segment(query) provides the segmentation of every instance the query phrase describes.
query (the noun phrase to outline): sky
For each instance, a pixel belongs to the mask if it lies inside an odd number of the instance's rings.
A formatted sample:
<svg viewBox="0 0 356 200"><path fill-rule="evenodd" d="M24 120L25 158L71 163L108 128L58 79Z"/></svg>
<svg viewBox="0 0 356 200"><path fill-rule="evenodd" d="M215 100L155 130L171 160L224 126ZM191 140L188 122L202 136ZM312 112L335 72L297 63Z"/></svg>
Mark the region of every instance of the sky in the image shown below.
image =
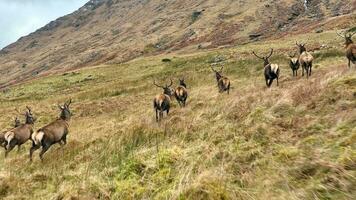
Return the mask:
<svg viewBox="0 0 356 200"><path fill-rule="evenodd" d="M42 27L48 23L64 15L71 13L79 8L90 0L0 0L0 49L16 41L21 37L33 32Z"/></svg>

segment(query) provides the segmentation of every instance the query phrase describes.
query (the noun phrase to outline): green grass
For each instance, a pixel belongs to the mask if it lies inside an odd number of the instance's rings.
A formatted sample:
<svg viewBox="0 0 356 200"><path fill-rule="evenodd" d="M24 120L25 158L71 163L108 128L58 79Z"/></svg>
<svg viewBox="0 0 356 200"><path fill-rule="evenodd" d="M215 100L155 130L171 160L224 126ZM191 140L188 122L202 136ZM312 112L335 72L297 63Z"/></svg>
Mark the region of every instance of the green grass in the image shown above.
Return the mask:
<svg viewBox="0 0 356 200"><path fill-rule="evenodd" d="M69 143L64 147L54 146L46 153L44 163L39 162L38 155L32 164L28 162L29 143L19 152L11 152L9 158L0 160L0 198L5 199L195 199L350 199L355 195L356 131L355 127L356 89L354 70L348 70L340 47L312 53L316 58L312 77L308 80L304 77L292 78L285 53L296 49L291 41L305 37L315 38L315 44L325 40L336 45L334 33L325 32L320 34L299 36L288 40L255 43L227 49L204 51L192 54L166 55L140 58L120 65L98 66L64 74L53 75L10 87L9 92L0 94L2 114L0 118L0 128L7 129L17 114L15 108L23 112L26 105L31 106L38 119L35 125L37 129L55 119L59 113L56 104L73 97L72 110L74 114L70 127ZM188 107L181 109L173 99L171 113L160 125L155 122L151 99L162 90L153 85L153 80L164 83L173 78L175 87L180 77L185 77L189 92ZM274 84L270 90L265 87L262 62L249 54L252 49L262 53L267 52L269 47L274 47L276 53L271 60L281 66L280 88ZM232 80L232 90L230 95L218 93L215 78L210 66L217 56L224 58L224 74ZM162 62L162 58L169 58L172 62Z"/></svg>

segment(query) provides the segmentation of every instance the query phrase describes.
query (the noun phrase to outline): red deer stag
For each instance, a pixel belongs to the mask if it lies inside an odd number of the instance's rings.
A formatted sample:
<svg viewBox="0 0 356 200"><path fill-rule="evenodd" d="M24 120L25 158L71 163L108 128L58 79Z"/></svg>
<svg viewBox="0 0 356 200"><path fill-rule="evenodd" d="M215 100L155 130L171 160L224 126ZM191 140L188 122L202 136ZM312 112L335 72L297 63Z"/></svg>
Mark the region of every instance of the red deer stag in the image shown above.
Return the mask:
<svg viewBox="0 0 356 200"><path fill-rule="evenodd" d="M212 71L215 72L215 75L219 90L220 93L222 93L226 91L227 91L227 94L229 94L230 88L230 80L226 77L222 75L223 67L223 65L219 71L217 71L211 66Z"/></svg>
<svg viewBox="0 0 356 200"><path fill-rule="evenodd" d="M39 156L42 162L43 160L43 154L53 145L57 143L61 143L59 144L64 145L67 143L66 138L69 132L69 122L71 118L72 114L69 107L72 102L72 100L67 101L63 106L59 105L58 106L60 110L60 115L58 119L43 127L38 130L33 134L31 138L32 142L32 146L30 150L30 161L32 161L32 158L33 152L42 147L42 149L39 155Z"/></svg>
<svg viewBox="0 0 356 200"><path fill-rule="evenodd" d="M263 60L264 62L264 74L267 87L270 87L272 84L274 79L277 79L277 86L279 86L279 77L280 69L278 65L276 64L272 64L269 62L269 58L273 55L273 50L272 48L269 55L264 57L260 56L258 56L253 50L252 54L258 58Z"/></svg>
<svg viewBox="0 0 356 200"><path fill-rule="evenodd" d="M17 116L15 119L13 128L4 132L0 133L0 146L5 148L6 147L5 140L5 133L10 131L11 130L20 126L21 124L20 120L19 120Z"/></svg>
<svg viewBox="0 0 356 200"><path fill-rule="evenodd" d="M302 76L304 76L304 70L306 71L307 77L308 79L310 75L311 77L312 69L312 63L314 59L312 55L308 52L307 51L305 47L305 43L303 44L298 44L298 42L296 42L297 47L298 45L299 51L299 62L302 67Z"/></svg>
<svg viewBox="0 0 356 200"><path fill-rule="evenodd" d="M173 83L171 79L171 82L168 86L167 84L164 86L157 85L155 81L154 80L154 85L158 87L163 89L163 93L158 95L154 98L153 103L156 114L156 121L159 122L163 117L163 112L166 111L167 115L169 114L171 98L172 94L172 89L169 87L171 87Z"/></svg>
<svg viewBox="0 0 356 200"><path fill-rule="evenodd" d="M177 101L180 106L181 107L185 107L186 103L186 100L188 96L187 86L186 86L184 78L183 79L179 79L180 84L179 85L175 90L174 93L174 95Z"/></svg>
<svg viewBox="0 0 356 200"><path fill-rule="evenodd" d="M294 77L295 75L296 77L300 66L299 60L296 56L295 58L296 54L295 52L294 55L290 54L289 55L290 61L289 65L292 71L292 76Z"/></svg>
<svg viewBox="0 0 356 200"><path fill-rule="evenodd" d="M352 37L356 32L347 34L346 32L344 35L343 35L338 32L336 33L341 37L345 39L346 56L348 60L348 66L350 69L351 65L351 61L355 66L356 64L356 44L353 43Z"/></svg>
<svg viewBox="0 0 356 200"><path fill-rule="evenodd" d="M30 139L33 132L33 130L35 119L30 108L27 105L27 110L25 114L26 120L25 124L23 124L5 133L5 143L6 147L5 157L7 157L8 153L17 145L19 150L21 148L19 147Z"/></svg>

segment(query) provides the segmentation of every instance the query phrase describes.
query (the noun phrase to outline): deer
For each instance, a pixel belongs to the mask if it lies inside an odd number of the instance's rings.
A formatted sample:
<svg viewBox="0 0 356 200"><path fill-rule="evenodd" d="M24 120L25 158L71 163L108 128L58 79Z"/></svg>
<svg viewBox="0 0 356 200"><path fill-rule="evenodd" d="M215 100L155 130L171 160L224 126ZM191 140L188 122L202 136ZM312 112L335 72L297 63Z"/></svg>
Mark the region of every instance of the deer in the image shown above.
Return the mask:
<svg viewBox="0 0 356 200"><path fill-rule="evenodd" d="M164 111L166 111L168 117L169 113L171 100L172 93L173 93L171 88L170 87L172 86L173 82L174 81L170 80L171 81L169 85L162 86L158 85L154 80L154 83L153 83L155 86L163 89L163 93L161 94L156 95L153 101L153 104L156 115L156 122L160 122L162 120Z"/></svg>
<svg viewBox="0 0 356 200"><path fill-rule="evenodd" d="M15 117L14 124L13 123L13 128L7 131L0 133L0 146L5 148L6 147L5 140L5 133L11 130L20 126L21 124L20 120L17 118L19 117Z"/></svg>
<svg viewBox="0 0 356 200"><path fill-rule="evenodd" d="M294 55L290 54L288 55L290 59L290 61L289 65L292 71L292 75L293 77L298 75L298 71L300 66L299 60L296 56L296 53L292 54Z"/></svg>
<svg viewBox="0 0 356 200"><path fill-rule="evenodd" d="M351 65L351 61L355 66L356 64L356 43L355 45L352 39L353 35L356 34L356 32L347 34L348 33L344 33L344 35L343 35L338 32L336 32L339 36L345 39L345 49L346 49L345 53L348 60L348 66L350 69Z"/></svg>
<svg viewBox="0 0 356 200"><path fill-rule="evenodd" d="M226 78L228 77L222 75L222 72L224 67L223 65L219 71L217 71L211 66L212 71L216 74L215 75L219 91L219 93L222 93L226 91L228 95L230 91L230 88L231 84L229 78Z"/></svg>
<svg viewBox="0 0 356 200"><path fill-rule="evenodd" d="M264 74L267 88L271 87L272 83L273 83L274 79L277 79L277 86L279 86L279 77L280 69L278 65L279 64L271 64L269 60L269 59L273 54L274 49L271 49L270 54L267 56L261 56L257 55L253 50L252 54L258 58L264 61Z"/></svg>
<svg viewBox="0 0 356 200"><path fill-rule="evenodd" d="M30 160L32 163L32 156L35 151L42 147L41 151L39 155L42 162L43 160L43 156L49 149L53 145L58 143L62 146L67 144L67 136L69 132L69 124L72 114L70 110L70 106L72 102L71 98L70 100L62 105L58 105L60 112L59 118L55 120L47 125L39 129L31 136L32 146L30 150Z"/></svg>
<svg viewBox="0 0 356 200"><path fill-rule="evenodd" d="M4 138L5 136L5 149L6 149L5 153L5 157L7 157L8 153L17 145L19 150L21 146L21 145L25 143L29 140L30 140L31 136L33 133L34 123L36 120L33 115L32 111L30 107L26 106L27 110L25 114L26 119L25 124L20 125L17 127L5 133Z"/></svg>
<svg viewBox="0 0 356 200"><path fill-rule="evenodd" d="M304 43L298 44L298 42L296 42L297 47L298 45L299 51L299 62L302 67L302 76L304 76L304 70L306 71L307 77L308 79L310 75L311 77L313 61L314 59L312 55L308 52L307 51L305 47L306 44Z"/></svg>
<svg viewBox="0 0 356 200"><path fill-rule="evenodd" d="M185 107L187 98L188 96L187 86L186 86L184 78L180 79L179 80L179 86L175 89L174 94L175 97L177 101L180 106L181 107Z"/></svg>

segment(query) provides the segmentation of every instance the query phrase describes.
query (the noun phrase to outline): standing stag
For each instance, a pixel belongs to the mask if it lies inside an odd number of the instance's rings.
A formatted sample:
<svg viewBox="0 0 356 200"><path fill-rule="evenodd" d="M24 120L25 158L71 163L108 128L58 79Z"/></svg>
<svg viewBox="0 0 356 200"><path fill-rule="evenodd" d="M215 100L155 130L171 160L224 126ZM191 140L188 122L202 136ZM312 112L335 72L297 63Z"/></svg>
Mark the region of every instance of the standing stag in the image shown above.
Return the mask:
<svg viewBox="0 0 356 200"><path fill-rule="evenodd" d="M312 69L312 63L314 58L313 57L310 53L306 51L305 44L298 44L298 42L296 42L297 47L298 45L299 51L299 62L302 67L302 76L304 76L304 70L306 71L307 77L308 79L310 75L311 77Z"/></svg>
<svg viewBox="0 0 356 200"><path fill-rule="evenodd" d="M186 86L184 78L183 79L179 79L180 84L179 85L175 90L174 93L174 95L177 101L180 106L181 107L185 107L186 103L186 100L188 96L187 86Z"/></svg>
<svg viewBox="0 0 356 200"><path fill-rule="evenodd" d="M347 34L348 33L344 33L344 35L341 34L337 32L337 34L341 37L345 39L346 56L348 60L348 66L350 69L351 65L351 61L355 66L356 64L356 44L353 43L352 37L356 32Z"/></svg>
<svg viewBox="0 0 356 200"><path fill-rule="evenodd" d="M219 71L217 71L211 66L212 71L215 72L216 79L218 86L220 94L221 93L227 91L227 94L229 94L230 88L230 80L226 77L222 75L223 67L223 65Z"/></svg>
<svg viewBox="0 0 356 200"><path fill-rule="evenodd" d="M264 62L264 74L267 87L270 87L272 84L274 79L277 79L277 86L279 86L279 76L280 70L278 65L276 64L272 64L269 62L269 58L271 57L273 53L273 49L271 49L271 51L269 55L264 57L260 56L258 56L253 50L253 55L260 59L262 59Z"/></svg>
<svg viewBox="0 0 356 200"><path fill-rule="evenodd" d="M23 124L9 131L4 135L5 139L5 143L6 147L5 157L7 157L8 153L17 145L19 150L21 148L19 147L30 139L33 132L33 130L35 119L30 108L27 105L27 110L25 114L26 120L25 124Z"/></svg>
<svg viewBox="0 0 356 200"><path fill-rule="evenodd" d="M5 140L5 133L11 131L10 130L0 133L0 146L5 148L6 147ZM11 130L14 128L16 128L20 126L21 124L20 120L19 120L17 116L15 119L13 128Z"/></svg>
<svg viewBox="0 0 356 200"><path fill-rule="evenodd" d="M60 110L60 117L56 120L49 124L41 128L34 133L31 138L32 142L32 146L30 150L30 161L32 161L32 158L33 152L42 147L42 149L39 155L39 156L42 162L43 158L43 154L54 144L59 143L64 146L67 143L66 138L69 132L69 122L71 118L72 115L70 110L69 107L73 100L69 100L69 102L65 102L63 106L59 105L58 106Z"/></svg>
<svg viewBox="0 0 356 200"><path fill-rule="evenodd" d="M159 122L163 117L163 112L166 111L167 115L169 114L171 98L172 94L172 89L169 87L171 87L173 83L172 79L171 82L168 86L167 84L164 86L157 85L155 81L154 80L154 85L158 87L163 89L163 93L158 95L154 98L153 103L156 114L156 121Z"/></svg>
<svg viewBox="0 0 356 200"><path fill-rule="evenodd" d="M293 75L292 73L293 78L295 75L296 77L300 66L299 60L296 56L295 58L296 54L295 52L294 55L289 54L290 61L289 65L292 70Z"/></svg>

